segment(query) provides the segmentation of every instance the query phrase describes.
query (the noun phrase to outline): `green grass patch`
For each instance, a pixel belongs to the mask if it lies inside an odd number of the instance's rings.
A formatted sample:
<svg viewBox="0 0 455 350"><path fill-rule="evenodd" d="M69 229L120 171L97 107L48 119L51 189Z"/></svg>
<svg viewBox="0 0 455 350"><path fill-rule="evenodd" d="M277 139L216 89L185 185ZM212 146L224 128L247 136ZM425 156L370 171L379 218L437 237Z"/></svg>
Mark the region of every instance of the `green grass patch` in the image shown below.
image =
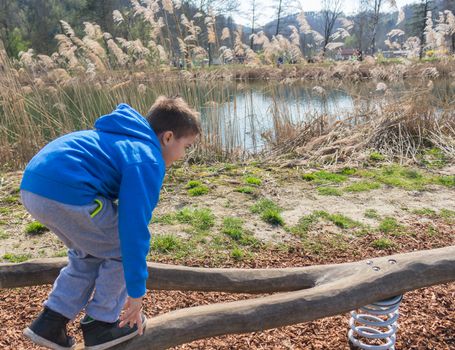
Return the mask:
<svg viewBox="0 0 455 350"><path fill-rule="evenodd" d="M348 229L357 227L361 227L362 225L361 223L341 214L335 213L337 214L330 214L324 211L315 211L314 214L329 221L333 223L337 226L344 229Z"/></svg>
<svg viewBox="0 0 455 350"><path fill-rule="evenodd" d="M174 224L176 221L176 217L174 213L168 213L160 216L156 215L155 214L152 218L151 223L158 223L170 225Z"/></svg>
<svg viewBox="0 0 455 350"><path fill-rule="evenodd" d="M222 232L227 235L233 239L238 241L242 239L244 235L243 225L243 221L241 219L232 217L228 217L223 220Z"/></svg>
<svg viewBox="0 0 455 350"><path fill-rule="evenodd" d="M4 230L0 230L0 239L5 239L9 238L9 234L7 234Z"/></svg>
<svg viewBox="0 0 455 350"><path fill-rule="evenodd" d="M427 208L421 208L423 209L418 209L412 210L412 213L423 216L434 217L438 216L437 215L437 212L431 209Z"/></svg>
<svg viewBox="0 0 455 350"><path fill-rule="evenodd" d="M368 191L376 189L379 189L381 186L381 184L377 182L365 181L359 181L354 183L353 183L344 188L345 191L350 192L361 192Z"/></svg>
<svg viewBox="0 0 455 350"><path fill-rule="evenodd" d="M28 254L19 254L5 253L2 258L12 263L20 263L28 260L32 257Z"/></svg>
<svg viewBox="0 0 455 350"><path fill-rule="evenodd" d="M312 253L317 255L321 255L324 252L325 248L324 244L321 243L321 242L309 240L307 240L303 241L303 243L304 249Z"/></svg>
<svg viewBox="0 0 455 350"><path fill-rule="evenodd" d="M230 255L234 260L239 261L243 260L245 255L244 251L241 249L237 247L236 247L232 249Z"/></svg>
<svg viewBox="0 0 455 350"><path fill-rule="evenodd" d="M27 234L36 235L46 233L44 232L49 231L49 229L39 222L37 221L35 221L30 223L26 226L25 231Z"/></svg>
<svg viewBox="0 0 455 350"><path fill-rule="evenodd" d="M214 226L215 217L210 209L206 208L200 209L195 209L186 207L176 213L176 218L179 223L185 223L189 224L197 230L204 231L208 230Z"/></svg>
<svg viewBox="0 0 455 350"><path fill-rule="evenodd" d="M253 213L260 214L261 219L266 222L273 225L284 225L284 221L280 214L282 210L279 206L272 201L273 200L263 198L251 207L251 210Z"/></svg>
<svg viewBox="0 0 455 350"><path fill-rule="evenodd" d="M364 216L371 219L378 219L381 217L375 209L368 209L364 211Z"/></svg>
<svg viewBox="0 0 455 350"><path fill-rule="evenodd" d="M191 180L187 182L186 187L188 190L188 194L191 196L200 196L208 193L209 192L209 188L200 181L196 180Z"/></svg>
<svg viewBox="0 0 455 350"><path fill-rule="evenodd" d="M266 222L272 225L284 226L284 220L279 212L275 210L271 209L267 209L261 213L261 219Z"/></svg>
<svg viewBox="0 0 455 350"><path fill-rule="evenodd" d="M235 169L236 169L237 166L235 164L227 163L226 163L223 165L223 169L226 171L231 171Z"/></svg>
<svg viewBox="0 0 455 350"><path fill-rule="evenodd" d="M395 245L390 239L386 238L380 238L375 240L371 243L371 246L376 249L383 250L391 248L395 246Z"/></svg>
<svg viewBox="0 0 455 350"><path fill-rule="evenodd" d="M202 186L202 183L200 181L196 180L191 180L187 182L186 187L188 189L194 188L197 187Z"/></svg>
<svg viewBox="0 0 455 350"><path fill-rule="evenodd" d="M303 173L302 178L307 181L313 181L316 183L322 184L327 183L340 183L346 181L348 178L348 176L344 174L338 173L326 172L328 171L320 170L322 171L318 171L311 173L304 174Z"/></svg>
<svg viewBox="0 0 455 350"><path fill-rule="evenodd" d="M379 152L376 151L371 153L370 152L369 159L374 162L384 161L386 157Z"/></svg>
<svg viewBox="0 0 455 350"><path fill-rule="evenodd" d="M429 225L427 231L428 236L433 237L438 235L439 233L438 229L436 229L438 228L432 225Z"/></svg>
<svg viewBox="0 0 455 350"><path fill-rule="evenodd" d="M256 193L256 188L254 188L250 186L242 186L237 188L233 191L246 194L252 194Z"/></svg>
<svg viewBox="0 0 455 350"><path fill-rule="evenodd" d="M297 225L294 226L290 228L290 232L301 237L305 237L308 233L313 225L318 222L319 218L319 216L313 213L312 214L306 215L300 218L297 224Z"/></svg>
<svg viewBox="0 0 455 350"><path fill-rule="evenodd" d="M389 186L403 188L407 190L420 190L424 189L425 185L435 182L434 178L419 171L419 170L407 168L397 165L392 165L390 166L386 166L379 169L362 170L357 172L358 176L369 178L377 182L379 182Z"/></svg>
<svg viewBox="0 0 455 350"><path fill-rule="evenodd" d="M10 195L2 199L2 202L9 204L20 204L19 197L14 195Z"/></svg>
<svg viewBox="0 0 455 350"><path fill-rule="evenodd" d="M340 171L340 174L349 176L354 175L358 172L357 171L355 168L345 167Z"/></svg>
<svg viewBox="0 0 455 350"><path fill-rule="evenodd" d="M337 188L331 187L324 187L322 186L317 188L318 194L326 196L341 196L342 194L341 190Z"/></svg>
<svg viewBox="0 0 455 350"><path fill-rule="evenodd" d="M188 194L191 196L199 196L207 194L209 192L209 188L207 186L203 185L199 186L198 186L188 189Z"/></svg>
<svg viewBox="0 0 455 350"><path fill-rule="evenodd" d="M8 214L12 212L13 210L11 208L7 207L4 207L0 208L0 214Z"/></svg>
<svg viewBox="0 0 455 350"><path fill-rule="evenodd" d="M446 176L440 176L436 177L436 182L441 185L448 187L455 187L455 175L450 175Z"/></svg>
<svg viewBox="0 0 455 350"><path fill-rule="evenodd" d="M447 209L441 209L438 215L448 223L451 224L455 223L455 211L454 211Z"/></svg>
<svg viewBox="0 0 455 350"><path fill-rule="evenodd" d="M167 234L163 235L155 235L152 240L151 242L151 246L153 250L161 253L166 253L173 252L180 249L183 245L183 244L182 240L178 237L174 235L170 234Z"/></svg>
<svg viewBox="0 0 455 350"><path fill-rule="evenodd" d="M312 226L318 222L319 218L321 218L331 222L337 226L343 229L347 229L363 227L361 223L339 213L331 214L325 211L315 211L311 214L307 215L300 218L298 224L288 229L290 232L299 236L305 237L310 230L311 230Z"/></svg>
<svg viewBox="0 0 455 350"><path fill-rule="evenodd" d="M256 177L250 176L249 176L245 178L245 183L249 185L261 186L260 185L262 184L262 180Z"/></svg>
<svg viewBox="0 0 455 350"><path fill-rule="evenodd" d="M66 257L68 255L68 251L67 249L63 249L59 251L54 254L53 257Z"/></svg>
<svg viewBox="0 0 455 350"><path fill-rule="evenodd" d="M242 245L255 246L259 245L259 241L253 236L245 231L243 227L243 220L233 217L228 217L223 220L223 223L221 231L235 241Z"/></svg>
<svg viewBox="0 0 455 350"><path fill-rule="evenodd" d="M266 198L263 198L256 202L251 208L251 211L254 213L259 214L266 210L271 209L276 211L281 212L282 210L278 205L271 200Z"/></svg>
<svg viewBox="0 0 455 350"><path fill-rule="evenodd" d="M432 148L424 151L419 157L420 161L424 165L428 168L441 168L448 164L448 160L444 153L441 149L437 148Z"/></svg>
<svg viewBox="0 0 455 350"><path fill-rule="evenodd" d="M392 217L386 217L388 218L384 218L380 223L378 228L379 230L380 231L384 233L391 233L396 231L401 228L401 227L400 223L399 225L396 219Z"/></svg>

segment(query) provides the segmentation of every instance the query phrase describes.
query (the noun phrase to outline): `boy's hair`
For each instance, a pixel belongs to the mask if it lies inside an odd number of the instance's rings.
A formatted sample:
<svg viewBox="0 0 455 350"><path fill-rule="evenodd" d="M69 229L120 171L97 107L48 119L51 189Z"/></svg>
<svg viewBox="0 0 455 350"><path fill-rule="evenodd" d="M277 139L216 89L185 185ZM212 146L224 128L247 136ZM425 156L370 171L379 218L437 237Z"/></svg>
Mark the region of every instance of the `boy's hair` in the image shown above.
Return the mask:
<svg viewBox="0 0 455 350"><path fill-rule="evenodd" d="M158 135L166 131L172 131L177 139L178 138L193 135L197 135L201 133L201 127L199 117L199 113L194 110L180 97L173 97L159 96L147 114L146 118L154 131Z"/></svg>

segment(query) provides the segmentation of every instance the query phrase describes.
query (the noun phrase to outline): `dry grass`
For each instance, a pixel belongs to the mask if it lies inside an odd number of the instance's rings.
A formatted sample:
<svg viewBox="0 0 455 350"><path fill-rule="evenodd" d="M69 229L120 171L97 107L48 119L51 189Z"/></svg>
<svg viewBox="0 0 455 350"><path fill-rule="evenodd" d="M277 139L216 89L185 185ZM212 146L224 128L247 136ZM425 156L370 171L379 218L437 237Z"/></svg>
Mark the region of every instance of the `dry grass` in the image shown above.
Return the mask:
<svg viewBox="0 0 455 350"><path fill-rule="evenodd" d="M455 160L455 111L449 107L438 110L429 103L431 96L427 91L416 91L404 97L396 103L386 104L380 109L375 108L360 116L355 116L343 121L338 121L330 125L324 115L307 123L300 130L297 136L279 139L270 151L271 159L292 158L304 163L326 163L349 162L359 163L367 161L371 152L376 152L387 157L391 160L397 160L402 163L417 162L417 156L426 150L433 147L440 149L449 162Z"/></svg>
<svg viewBox="0 0 455 350"><path fill-rule="evenodd" d="M226 87L226 81L249 81L258 80L273 81L284 89L291 85L296 86L310 80L330 81L333 85L380 78L392 82L398 74L399 78L419 77L424 87L411 93L400 102L373 106L354 111L351 118L333 123L325 113L311 117L311 121L297 126L284 94L271 89L267 93L274 99L269 111L272 121L272 129L260 135L270 147L273 158L292 155L307 161L337 162L354 159L361 160L371 149L393 157L415 160L416 155L425 147L436 147L442 150L448 159L454 159L454 115L450 99L436 111L430 92L433 78L453 76L455 61L447 60L435 63L422 63L411 65L381 65L353 62L291 65L281 69L270 67L250 67L230 65L212 69L199 69L180 71L167 68L152 72L115 70L105 74L94 74L83 71L67 71L61 68L26 70L15 66L0 47L0 66L4 74L0 75L0 165L7 168L16 168L24 165L48 141L64 133L91 127L96 117L109 112L120 102L130 103L141 112L146 113L156 96L180 94L193 106L204 110L206 118L206 130L198 145L190 154L188 161L219 161L245 159L252 154L238 146L247 132L255 133L254 126L252 130L241 130L238 119L242 113L237 104L237 93L243 94L246 101L252 88L245 88L246 84L236 84L234 93ZM232 101L232 108L222 114L219 108L227 101ZM246 105L248 114L253 115L258 106ZM385 96L391 92L385 87Z"/></svg>

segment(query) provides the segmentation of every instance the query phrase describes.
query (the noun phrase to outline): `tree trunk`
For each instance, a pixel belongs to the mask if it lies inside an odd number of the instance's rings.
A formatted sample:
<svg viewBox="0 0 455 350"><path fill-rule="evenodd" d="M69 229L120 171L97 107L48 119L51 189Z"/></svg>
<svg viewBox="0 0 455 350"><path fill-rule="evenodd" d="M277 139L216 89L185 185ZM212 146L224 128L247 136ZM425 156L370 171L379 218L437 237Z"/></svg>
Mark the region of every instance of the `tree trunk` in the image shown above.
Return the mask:
<svg viewBox="0 0 455 350"><path fill-rule="evenodd" d="M281 15L282 4L282 0L279 0L279 5L278 9L277 22L276 32L275 36L277 36L279 34L279 30Z"/></svg>

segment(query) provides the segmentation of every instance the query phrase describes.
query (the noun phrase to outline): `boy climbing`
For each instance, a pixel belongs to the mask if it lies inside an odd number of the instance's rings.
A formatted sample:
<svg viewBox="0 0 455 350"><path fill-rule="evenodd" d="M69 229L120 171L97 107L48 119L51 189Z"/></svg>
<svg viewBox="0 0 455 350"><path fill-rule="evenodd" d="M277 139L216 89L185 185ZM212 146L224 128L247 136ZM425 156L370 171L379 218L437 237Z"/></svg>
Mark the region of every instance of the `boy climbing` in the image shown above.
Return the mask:
<svg viewBox="0 0 455 350"><path fill-rule="evenodd" d="M86 350L97 350L109 348L142 333L147 320L142 311L142 299L146 291L147 268L146 259L149 250L150 236L148 227L153 211L157 204L166 168L185 155L185 150L192 145L201 131L198 113L189 107L181 97L169 98L161 96L156 101L145 118L128 104L120 104L112 113L100 117L95 123L95 129L70 133L51 142L38 152L26 167L21 184L21 196L23 204L31 215L55 233L68 248L68 265L61 270L41 313L23 333L37 344L53 349L75 349L75 340L67 334L66 326L81 310L85 310L85 317L80 321Z"/></svg>

